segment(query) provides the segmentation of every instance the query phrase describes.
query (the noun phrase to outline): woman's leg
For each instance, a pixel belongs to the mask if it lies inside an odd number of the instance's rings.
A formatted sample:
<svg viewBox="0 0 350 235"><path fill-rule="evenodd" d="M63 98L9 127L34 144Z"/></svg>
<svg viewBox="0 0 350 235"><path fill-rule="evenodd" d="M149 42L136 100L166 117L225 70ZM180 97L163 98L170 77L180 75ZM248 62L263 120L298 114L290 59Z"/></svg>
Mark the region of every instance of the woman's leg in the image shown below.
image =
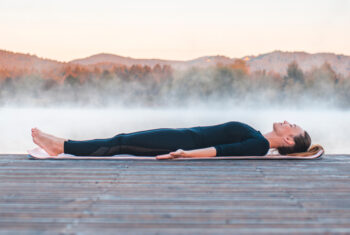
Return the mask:
<svg viewBox="0 0 350 235"><path fill-rule="evenodd" d="M68 140L64 142L64 153L71 154L78 156L111 156L115 154L120 154L120 148L121 140L120 135L118 135L111 138L100 139L82 140L74 140L68 139Z"/></svg>
<svg viewBox="0 0 350 235"><path fill-rule="evenodd" d="M184 128L160 128L154 129L129 133L122 133L110 138L103 139L81 140L68 140L64 142L64 153L80 156L110 156L120 154L130 154L140 156L154 156L160 154L165 154L178 149L181 148L185 150L189 149L193 149L197 147L191 134Z"/></svg>

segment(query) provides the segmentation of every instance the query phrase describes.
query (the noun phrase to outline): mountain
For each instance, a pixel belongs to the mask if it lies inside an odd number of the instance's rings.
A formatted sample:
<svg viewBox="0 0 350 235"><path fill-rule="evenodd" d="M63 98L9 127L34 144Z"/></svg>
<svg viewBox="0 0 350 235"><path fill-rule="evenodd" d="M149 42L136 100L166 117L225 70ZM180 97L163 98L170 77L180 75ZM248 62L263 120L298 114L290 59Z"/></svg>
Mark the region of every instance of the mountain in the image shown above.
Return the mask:
<svg viewBox="0 0 350 235"><path fill-rule="evenodd" d="M86 65L112 64L117 64L122 65L131 66L135 64L146 65L152 67L157 64L164 65L171 65L175 69L184 69L188 68L192 66L203 67L211 65L216 65L216 63L220 63L227 64L233 63L235 59L231 59L227 57L223 56L206 56L197 58L197 59L185 61L173 60L151 59L137 59L129 57L124 57L112 54L101 53L99 54L84 58L70 61L69 63L75 64Z"/></svg>
<svg viewBox="0 0 350 235"><path fill-rule="evenodd" d="M264 70L269 71L273 71L281 74L285 74L288 64L295 60L303 71L308 71L315 67L320 67L323 63L328 62L337 73L340 73L346 76L350 75L350 56L339 55L332 53L318 53L312 54L304 52L292 52L272 51L274 52L259 55L257 56L249 56L241 58L246 61L250 68L250 71Z"/></svg>
<svg viewBox="0 0 350 235"><path fill-rule="evenodd" d="M90 56L85 58L73 60L68 63L86 65L93 65L105 63L109 63L122 65L131 66L135 64L140 64L144 65L153 66L152 67L158 63L159 64L163 64L176 63L177 61L166 60L156 59L136 59L129 57L125 57L112 54L103 53Z"/></svg>
<svg viewBox="0 0 350 235"><path fill-rule="evenodd" d="M251 72L260 70L273 71L285 76L288 65L295 60L303 71L309 71L314 67L318 67L326 62L330 63L333 69L338 73L348 76L350 73L350 56L340 55L332 53L317 53L313 54L304 52L285 52L277 50L269 53L261 54L257 56L246 56L238 59L244 59L249 66ZM184 61L153 59L137 59L110 54L99 54L89 57L75 60L68 62L71 63L85 65L95 65L104 63L123 64L129 66L137 64L152 66L158 63L159 65L166 64L170 65L175 69L186 69L192 66L201 67L216 65L217 63L226 64L234 63L236 59L218 55L214 56L207 56L201 57L191 60Z"/></svg>
<svg viewBox="0 0 350 235"><path fill-rule="evenodd" d="M231 58L221 55L209 56L205 56L190 60L185 61L175 60L149 59L139 59L104 53L90 56L85 58L77 59L67 62L61 62L54 60L45 58L41 58L35 55L0 50L0 70L15 70L32 71L57 70L62 68L63 66L68 65L95 66L103 68L104 65L123 65L130 66L136 64L147 65L151 67L157 64L164 65L170 65L175 69L186 69L192 66L201 67L213 66L218 63L225 64L230 64L235 62L236 58ZM247 56L237 59L244 59L249 66L251 72L259 70L273 71L285 75L288 64L295 60L299 65L303 71L308 71L316 66L319 67L325 62L330 63L333 69L338 73L348 76L350 75L350 56L340 55L332 53L318 53L312 54L304 52L293 52L273 51L273 52L262 54L255 56Z"/></svg>
<svg viewBox="0 0 350 235"><path fill-rule="evenodd" d="M13 70L36 70L40 72L44 70L47 70L54 69L61 66L65 64L66 63L56 61L54 60L43 58L38 57L35 55L20 53L16 53L4 50L0 50L0 69Z"/></svg>

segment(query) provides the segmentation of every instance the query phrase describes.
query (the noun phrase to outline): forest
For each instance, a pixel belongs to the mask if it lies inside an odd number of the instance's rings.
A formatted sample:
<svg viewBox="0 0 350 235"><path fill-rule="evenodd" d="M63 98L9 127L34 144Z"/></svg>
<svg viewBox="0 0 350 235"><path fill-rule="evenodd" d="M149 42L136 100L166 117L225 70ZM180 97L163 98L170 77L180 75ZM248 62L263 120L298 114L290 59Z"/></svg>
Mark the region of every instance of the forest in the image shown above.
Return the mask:
<svg viewBox="0 0 350 235"><path fill-rule="evenodd" d="M77 106L89 106L102 107L118 105L130 107L160 107L201 105L228 106L241 105L255 107L278 107L282 106L311 108L321 106L345 109L350 108L350 74L347 78L335 72L329 63L325 63L308 71L302 71L296 61L289 64L285 75L264 70L251 72L245 61L238 59L234 63L227 65L218 64L210 67L194 67L184 70L175 70L169 65L156 65L152 67L144 65L134 65L130 66L111 64L84 66L76 64L66 64L59 69L55 68L38 71L34 70L0 69L0 105L33 106L43 107L64 105Z"/></svg>

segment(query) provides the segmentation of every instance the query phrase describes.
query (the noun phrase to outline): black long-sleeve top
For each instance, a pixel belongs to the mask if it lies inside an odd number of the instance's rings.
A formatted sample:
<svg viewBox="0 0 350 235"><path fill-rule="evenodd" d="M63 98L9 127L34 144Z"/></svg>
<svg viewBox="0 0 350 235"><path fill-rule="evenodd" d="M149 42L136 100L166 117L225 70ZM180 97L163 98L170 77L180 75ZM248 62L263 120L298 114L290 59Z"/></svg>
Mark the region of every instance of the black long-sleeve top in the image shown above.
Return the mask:
<svg viewBox="0 0 350 235"><path fill-rule="evenodd" d="M262 135L260 131L256 130L247 124L235 121L232 121L217 125L207 126L199 126L187 128L192 134L196 142L202 147L209 147L211 146L215 148L217 152L216 156L262 156L266 155L270 147L267 139Z"/></svg>

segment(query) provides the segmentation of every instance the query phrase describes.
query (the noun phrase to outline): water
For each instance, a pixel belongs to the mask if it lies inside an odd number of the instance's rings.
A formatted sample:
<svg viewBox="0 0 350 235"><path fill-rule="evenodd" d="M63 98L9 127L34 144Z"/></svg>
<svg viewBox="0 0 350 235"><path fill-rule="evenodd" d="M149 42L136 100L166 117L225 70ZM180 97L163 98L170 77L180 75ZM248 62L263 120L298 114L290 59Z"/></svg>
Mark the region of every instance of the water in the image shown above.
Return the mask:
<svg viewBox="0 0 350 235"><path fill-rule="evenodd" d="M37 127L43 131L60 137L78 140L83 140L99 138L108 138L120 133L124 133L149 129L167 127L172 128L219 124L228 121L243 121L263 133L271 131L273 122L281 122L285 120L299 125L310 133L312 144L321 144L329 154L350 154L350 147L348 137L350 130L350 111L330 110L301 110L295 109L283 110L259 108L255 109L233 108L227 109L199 108L173 109L113 108L98 109L94 108L20 108L2 107L0 111L1 132L0 137L0 153L26 154L27 150L38 146L32 142L31 127Z"/></svg>

